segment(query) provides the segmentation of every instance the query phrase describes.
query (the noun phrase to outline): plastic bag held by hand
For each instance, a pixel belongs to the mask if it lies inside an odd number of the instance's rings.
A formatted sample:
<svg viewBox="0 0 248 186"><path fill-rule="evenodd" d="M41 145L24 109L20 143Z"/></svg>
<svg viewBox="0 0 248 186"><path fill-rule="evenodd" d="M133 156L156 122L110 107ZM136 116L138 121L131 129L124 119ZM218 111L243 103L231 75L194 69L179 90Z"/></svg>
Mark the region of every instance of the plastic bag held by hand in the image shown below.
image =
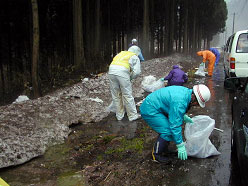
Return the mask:
<svg viewBox="0 0 248 186"><path fill-rule="evenodd" d="M202 62L199 66L198 70L194 73L196 74L194 75L205 76L205 70L204 72L205 66L204 62L203 64Z"/></svg>
<svg viewBox="0 0 248 186"><path fill-rule="evenodd" d="M215 147L211 142L209 138L215 126L215 120L205 115L199 115L192 118L194 125L192 125L188 123L186 123L184 134L186 139L185 145L187 152L188 156L199 158L207 158L207 157L220 154Z"/></svg>

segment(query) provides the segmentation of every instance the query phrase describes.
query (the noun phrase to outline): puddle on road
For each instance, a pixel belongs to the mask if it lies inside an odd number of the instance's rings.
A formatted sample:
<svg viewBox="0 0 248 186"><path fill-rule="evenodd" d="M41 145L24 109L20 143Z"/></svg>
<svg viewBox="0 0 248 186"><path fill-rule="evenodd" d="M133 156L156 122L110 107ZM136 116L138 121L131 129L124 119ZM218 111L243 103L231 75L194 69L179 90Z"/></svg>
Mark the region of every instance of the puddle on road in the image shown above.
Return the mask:
<svg viewBox="0 0 248 186"><path fill-rule="evenodd" d="M137 128L137 122L135 121L131 122L127 119L126 115L123 120L117 122L114 116L108 120L108 125L106 127L106 131L107 129L110 133L121 136L125 136L127 139L131 139L135 137L135 133Z"/></svg>

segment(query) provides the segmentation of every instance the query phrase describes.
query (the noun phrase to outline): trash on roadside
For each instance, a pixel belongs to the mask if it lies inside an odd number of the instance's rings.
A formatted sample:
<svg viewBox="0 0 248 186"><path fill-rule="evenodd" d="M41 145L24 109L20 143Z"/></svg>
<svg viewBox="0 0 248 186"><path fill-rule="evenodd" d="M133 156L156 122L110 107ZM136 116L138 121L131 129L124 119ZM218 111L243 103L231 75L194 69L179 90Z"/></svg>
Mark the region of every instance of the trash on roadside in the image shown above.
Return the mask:
<svg viewBox="0 0 248 186"><path fill-rule="evenodd" d="M97 97L95 98L88 98L92 101L94 101L99 103L103 103L103 100L102 100Z"/></svg>
<svg viewBox="0 0 248 186"><path fill-rule="evenodd" d="M215 128L213 129L223 133L224 131L224 130L217 128Z"/></svg>
<svg viewBox="0 0 248 186"><path fill-rule="evenodd" d="M220 153L211 142L209 138L210 134L211 134L215 127L215 120L205 115L199 115L192 118L194 125L186 123L185 129L184 133L186 140L185 146L187 151L188 156L199 158L206 158L210 156L217 155L221 154Z"/></svg>
<svg viewBox="0 0 248 186"><path fill-rule="evenodd" d="M82 79L82 82L86 82L89 81L89 78L86 78Z"/></svg>
<svg viewBox="0 0 248 186"><path fill-rule="evenodd" d="M18 96L18 98L12 103L18 103L29 100L29 98L25 95L22 95Z"/></svg>

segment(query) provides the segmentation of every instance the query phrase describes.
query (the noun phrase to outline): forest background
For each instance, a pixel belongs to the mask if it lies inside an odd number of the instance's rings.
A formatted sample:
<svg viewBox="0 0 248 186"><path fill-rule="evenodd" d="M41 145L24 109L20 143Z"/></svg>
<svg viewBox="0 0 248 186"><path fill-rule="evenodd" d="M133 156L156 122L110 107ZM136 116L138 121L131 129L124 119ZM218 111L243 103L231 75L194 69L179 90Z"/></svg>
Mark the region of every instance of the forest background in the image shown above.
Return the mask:
<svg viewBox="0 0 248 186"><path fill-rule="evenodd" d="M76 83L85 77L94 76L102 72L106 72L113 56L123 50L127 50L132 38L136 38L146 60L157 57L168 56L175 52L187 54L194 54L198 50L209 48L214 35L224 31L227 17L227 7L224 0L110 0L9 0L0 2L0 105L10 104L20 95L24 94L31 98L36 98L56 89Z"/></svg>

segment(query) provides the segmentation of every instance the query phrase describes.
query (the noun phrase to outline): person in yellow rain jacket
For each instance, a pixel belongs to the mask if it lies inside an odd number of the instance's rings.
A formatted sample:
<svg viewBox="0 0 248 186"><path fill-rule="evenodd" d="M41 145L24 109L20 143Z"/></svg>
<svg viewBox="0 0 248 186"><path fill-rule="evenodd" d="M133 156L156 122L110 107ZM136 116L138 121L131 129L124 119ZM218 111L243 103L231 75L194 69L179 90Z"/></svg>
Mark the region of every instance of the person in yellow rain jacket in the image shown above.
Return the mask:
<svg viewBox="0 0 248 186"><path fill-rule="evenodd" d="M213 74L214 66L216 58L214 54L210 51L209 50L206 50L202 51L198 51L197 54L198 56L202 56L203 57L203 61L201 62L206 63L204 62L209 61L208 68L208 76L212 76Z"/></svg>
<svg viewBox="0 0 248 186"><path fill-rule="evenodd" d="M113 103L116 109L116 116L117 120L122 120L125 114L125 110L126 110L129 121L133 121L139 118L140 118L140 116L137 112L137 111L134 99L132 95L132 85L131 80L136 78L141 72L140 64L140 60L138 57L140 53L140 48L137 46L133 46L128 49L128 51L122 51L114 57L112 62L109 67L108 76L110 83L110 89Z"/></svg>

